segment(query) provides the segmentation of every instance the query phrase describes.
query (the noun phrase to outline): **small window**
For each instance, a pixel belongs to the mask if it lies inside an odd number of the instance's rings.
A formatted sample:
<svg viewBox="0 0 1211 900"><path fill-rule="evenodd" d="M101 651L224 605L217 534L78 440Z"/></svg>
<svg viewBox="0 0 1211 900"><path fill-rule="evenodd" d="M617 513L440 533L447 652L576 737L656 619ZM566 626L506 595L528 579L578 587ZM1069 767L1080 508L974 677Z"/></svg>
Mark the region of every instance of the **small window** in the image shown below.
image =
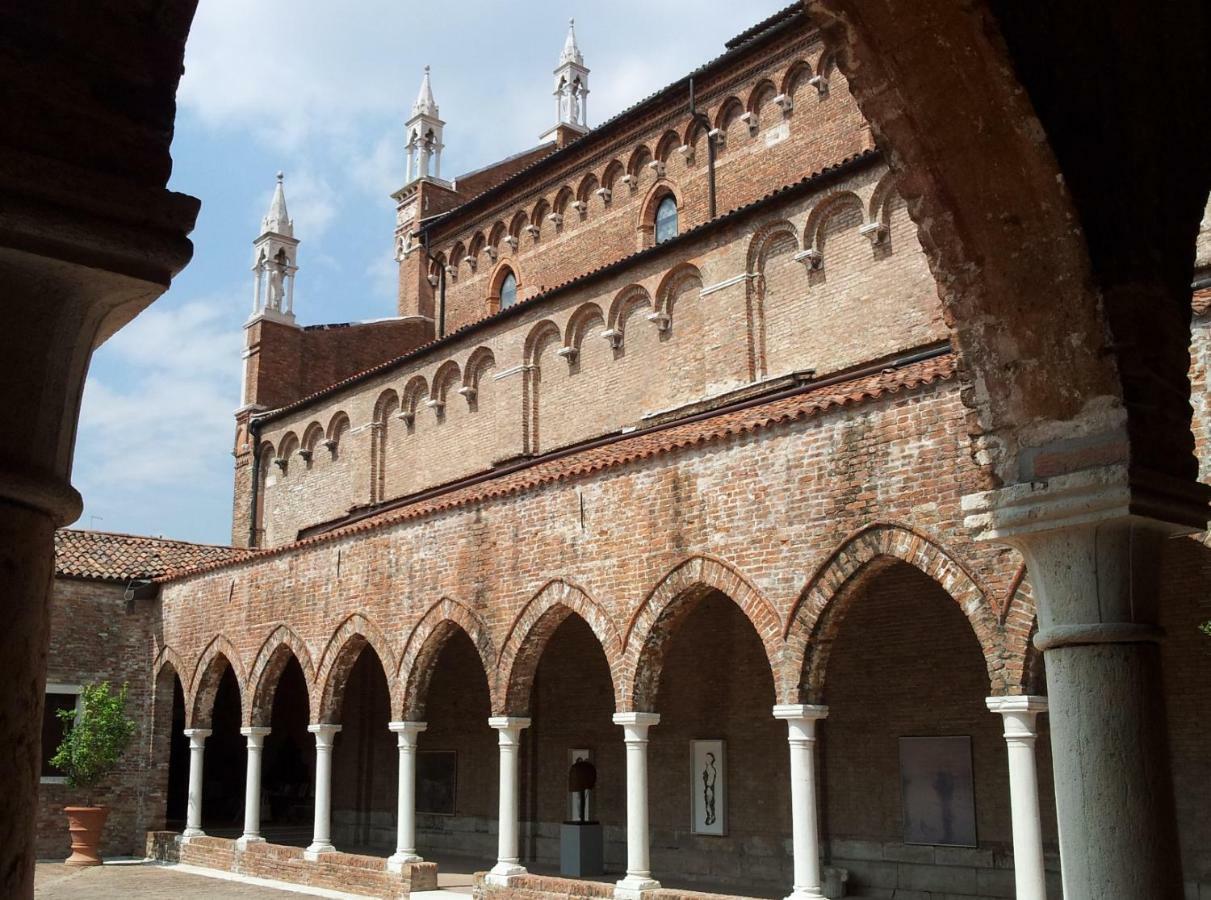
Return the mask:
<svg viewBox="0 0 1211 900"><path fill-rule="evenodd" d="M517 281L515 275L510 271L505 274L500 286L499 297L499 309L505 309L515 304L517 299Z"/></svg>
<svg viewBox="0 0 1211 900"><path fill-rule="evenodd" d="M42 736L40 775L42 783L56 783L64 781L63 773L51 765L50 761L57 751L66 731L66 727L57 714L61 710L78 710L81 689L73 685L47 685L42 724Z"/></svg>
<svg viewBox="0 0 1211 900"><path fill-rule="evenodd" d="M655 241L658 245L678 235L678 212L675 198L670 194L664 197L659 203L656 211L655 222Z"/></svg>

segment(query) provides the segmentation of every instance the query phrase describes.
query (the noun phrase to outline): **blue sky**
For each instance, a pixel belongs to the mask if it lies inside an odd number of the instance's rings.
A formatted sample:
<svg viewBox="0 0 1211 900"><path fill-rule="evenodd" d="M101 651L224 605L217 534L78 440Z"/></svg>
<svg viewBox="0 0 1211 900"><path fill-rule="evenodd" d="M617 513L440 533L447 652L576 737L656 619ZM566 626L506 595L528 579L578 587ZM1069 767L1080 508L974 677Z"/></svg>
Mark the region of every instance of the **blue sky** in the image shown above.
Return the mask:
<svg viewBox="0 0 1211 900"><path fill-rule="evenodd" d="M285 170L288 207L301 242L295 306L301 324L358 320L394 314L393 207L388 195L404 182L403 127L426 63L431 65L435 96L446 124L443 172L458 175L533 145L554 121L550 79L571 17L576 18L579 43L591 71L588 109L592 126L724 51L724 41L787 4L783 0L739 3L710 0L582 2L465 2L456 7L399 0L257 0L202 0L187 46L173 150L172 189L202 198L193 260L164 297L96 352L85 389L72 481L85 498L80 527L227 543L230 533L233 412L239 403L242 327L251 303L251 244L270 199L276 170Z"/></svg>

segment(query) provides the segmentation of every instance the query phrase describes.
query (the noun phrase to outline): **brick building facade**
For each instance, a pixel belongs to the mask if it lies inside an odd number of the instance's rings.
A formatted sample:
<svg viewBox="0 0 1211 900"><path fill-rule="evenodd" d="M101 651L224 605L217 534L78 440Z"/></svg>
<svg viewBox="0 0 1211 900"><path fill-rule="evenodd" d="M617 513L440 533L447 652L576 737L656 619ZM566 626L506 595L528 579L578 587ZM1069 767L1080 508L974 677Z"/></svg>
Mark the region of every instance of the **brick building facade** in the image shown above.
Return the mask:
<svg viewBox="0 0 1211 900"><path fill-rule="evenodd" d="M171 778L167 748L183 724L200 784L180 858L324 883L363 867L365 893L404 893L433 875L415 856L469 856L494 869L478 889L495 894L672 895L657 884L745 894L814 896L808 855L848 874L848 892L864 896L1005 897L1029 895L1024 872L1060 896L1042 668L1029 575L1018 552L972 540L962 498L998 486L992 471L973 460L948 324L915 226L843 78L797 5L730 41L723 55L591 131L583 123L588 71L571 32L556 72L561 118L539 148L449 181L440 177L441 125L428 72L409 121L408 182L397 194L398 315L382 322L299 328L290 305L297 243L280 188L258 241L256 306L246 328L244 405L237 414L232 543L248 551L161 575L138 640L153 790L146 814L120 828L158 827ZM1211 834L1200 813L1209 795L1203 589L1211 566L1203 543L1185 537L1168 543L1162 585L1163 660L1187 895L1211 891ZM618 889L524 873L557 868L569 751L590 749L600 777L592 799ZM944 809L971 812L970 827L922 837L903 753L919 738L964 738L971 798ZM690 745L708 739L726 746L724 834L693 826ZM1004 735L1022 710L1038 793L1036 847L1015 834L1022 783L1011 784ZM1192 369L1200 456L1205 460L1206 310L1198 306ZM245 760L262 780L256 820L247 818ZM439 765L452 766L449 796L430 789ZM669 197L676 215L671 235L657 223ZM417 788L399 774L408 759L421 768ZM641 756L647 793L630 794ZM307 852L278 848L302 835ZM362 858L395 850L388 864Z"/></svg>

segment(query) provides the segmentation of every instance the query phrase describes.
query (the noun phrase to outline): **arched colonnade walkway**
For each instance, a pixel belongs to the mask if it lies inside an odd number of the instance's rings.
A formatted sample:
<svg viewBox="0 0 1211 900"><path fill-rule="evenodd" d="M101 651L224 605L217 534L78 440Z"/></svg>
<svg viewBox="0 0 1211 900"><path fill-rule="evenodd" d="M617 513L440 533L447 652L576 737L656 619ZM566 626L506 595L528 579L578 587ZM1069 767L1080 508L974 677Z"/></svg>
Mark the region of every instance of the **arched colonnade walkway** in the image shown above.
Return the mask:
<svg viewBox="0 0 1211 900"><path fill-rule="evenodd" d="M960 785L903 784L920 793L925 843L1011 847L1020 896L1046 896L1043 845L1055 840L1053 804L1040 798L1035 742L1041 672L1028 649L1030 600L1023 590L999 614L974 578L938 545L897 526L878 526L853 537L811 578L785 621L761 593L721 561L695 556L665 575L629 622L618 624L582 589L564 580L550 581L520 612L498 645L475 612L444 598L421 617L400 652L370 620L354 614L333 634L316 663L305 641L285 624L273 630L248 668L225 638L215 638L196 663L185 700L190 747L186 839L242 821L242 845L262 840L261 813L267 808L277 829L310 817L308 859L342 846L394 845L388 865L396 871L425 854L476 854L494 861L488 879L496 884L558 858L558 824L569 816L566 780L570 756L588 750L599 774L589 813L606 828L606 868L625 871L615 894L628 897L660 886L660 875L698 885L773 894L791 884L797 897L820 897L827 871L819 848L853 868L854 883L879 886L879 866L848 859L847 847L862 839L892 840L905 829L900 796L906 737L949 741L976 776ZM169 649L157 660L158 686L187 668ZM1049 782L1049 753L1039 752L1043 782Z"/></svg>

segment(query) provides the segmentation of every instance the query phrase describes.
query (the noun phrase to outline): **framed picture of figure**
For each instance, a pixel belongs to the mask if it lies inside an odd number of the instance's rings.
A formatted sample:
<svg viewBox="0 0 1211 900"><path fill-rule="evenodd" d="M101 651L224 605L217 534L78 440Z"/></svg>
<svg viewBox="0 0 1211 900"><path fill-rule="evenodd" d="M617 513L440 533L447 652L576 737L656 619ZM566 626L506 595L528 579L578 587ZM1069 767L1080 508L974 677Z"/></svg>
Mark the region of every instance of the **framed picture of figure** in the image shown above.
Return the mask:
<svg viewBox="0 0 1211 900"><path fill-rule="evenodd" d="M453 816L456 812L456 802L458 755L456 750L418 750L416 758L416 812L422 813Z"/></svg>
<svg viewBox="0 0 1211 900"><path fill-rule="evenodd" d="M691 741L691 757L692 833L707 835L725 835L727 822L727 775L725 742L720 740Z"/></svg>
<svg viewBox="0 0 1211 900"><path fill-rule="evenodd" d="M977 843L971 740L969 736L940 736L936 737L901 737L899 743L904 829L904 841L908 844L941 845L975 847Z"/></svg>

